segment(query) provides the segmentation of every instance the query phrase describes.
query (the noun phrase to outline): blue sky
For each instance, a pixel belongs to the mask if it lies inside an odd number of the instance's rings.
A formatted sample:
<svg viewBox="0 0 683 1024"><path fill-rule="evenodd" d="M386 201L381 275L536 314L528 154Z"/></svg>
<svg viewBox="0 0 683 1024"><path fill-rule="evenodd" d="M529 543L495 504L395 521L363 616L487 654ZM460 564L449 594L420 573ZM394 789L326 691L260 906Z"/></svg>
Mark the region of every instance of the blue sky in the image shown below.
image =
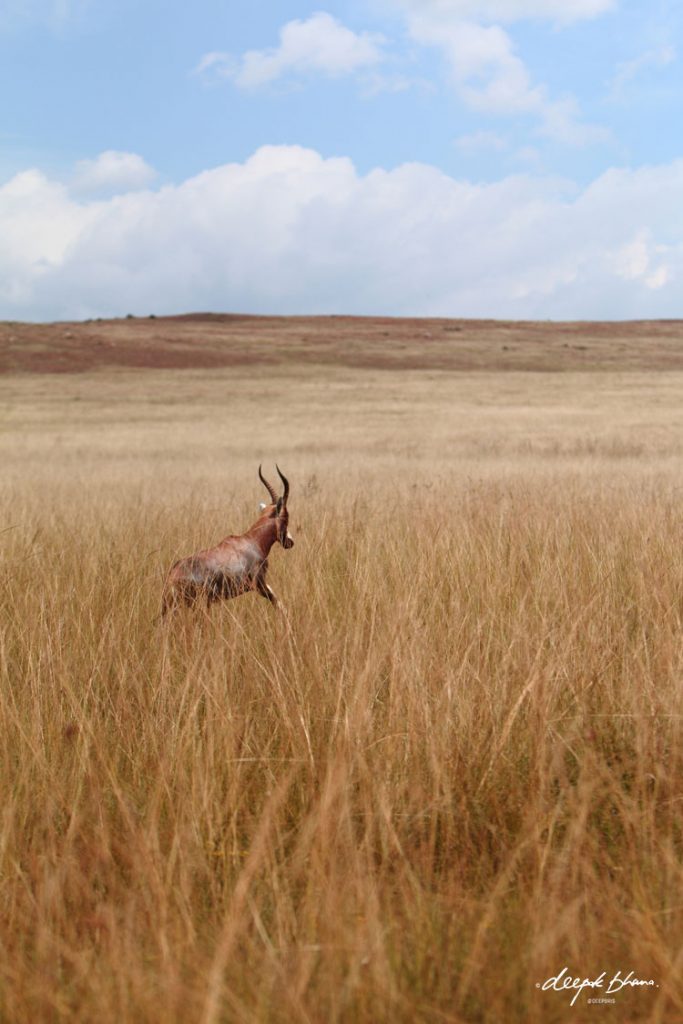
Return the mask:
<svg viewBox="0 0 683 1024"><path fill-rule="evenodd" d="M241 4L200 0L191 5L145 0L3 0L0 9L0 318L34 319L177 312L191 309L559 318L681 316L683 264L683 5L680 0L386 0Z"/></svg>

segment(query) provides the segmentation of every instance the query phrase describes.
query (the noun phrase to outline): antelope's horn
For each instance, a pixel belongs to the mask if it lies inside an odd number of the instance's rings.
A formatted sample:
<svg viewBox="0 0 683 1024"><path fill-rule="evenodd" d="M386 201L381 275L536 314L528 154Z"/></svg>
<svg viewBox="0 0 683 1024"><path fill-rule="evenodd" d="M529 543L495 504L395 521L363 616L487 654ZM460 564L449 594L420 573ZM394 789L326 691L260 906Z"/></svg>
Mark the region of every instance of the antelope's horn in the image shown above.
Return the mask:
<svg viewBox="0 0 683 1024"><path fill-rule="evenodd" d="M277 501L277 496L271 484L263 477L261 469L261 465L259 465L259 469L258 474L260 479L268 491L272 502L274 505Z"/></svg>
<svg viewBox="0 0 683 1024"><path fill-rule="evenodd" d="M283 501L283 505L286 505L289 492L289 483L286 477L282 473L276 463L276 469L279 476L284 486Z"/></svg>

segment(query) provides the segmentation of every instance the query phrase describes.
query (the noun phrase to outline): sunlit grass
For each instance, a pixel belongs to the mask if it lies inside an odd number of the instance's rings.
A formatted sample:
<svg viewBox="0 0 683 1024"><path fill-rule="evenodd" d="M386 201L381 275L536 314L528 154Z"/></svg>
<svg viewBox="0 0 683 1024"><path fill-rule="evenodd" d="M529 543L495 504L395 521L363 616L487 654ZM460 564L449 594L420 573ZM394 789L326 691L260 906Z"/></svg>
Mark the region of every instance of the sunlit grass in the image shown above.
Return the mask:
<svg viewBox="0 0 683 1024"><path fill-rule="evenodd" d="M45 445L30 477L13 464L2 506L0 621L0 1018L13 1021L419 1021L554 1022L589 1019L668 1022L683 1017L682 961L683 805L683 569L679 476L667 461L674 433L661 463L594 450L564 464L544 460L464 462L434 456L429 430L404 438L426 452L422 465L400 452L326 453L332 434L311 417L315 469L305 470L283 424L279 448L258 425L247 444L275 454L292 481L292 552L273 549L269 581L287 609L286 618L253 595L156 627L163 573L174 558L250 524L261 496L251 451L230 465L209 448L210 431L197 401L206 451L194 462L177 442L161 465L123 449L103 458L82 429L80 461ZM620 993L614 1006L587 1007L584 995L570 1013L569 996L535 988L566 965L582 978L632 970L660 987Z"/></svg>

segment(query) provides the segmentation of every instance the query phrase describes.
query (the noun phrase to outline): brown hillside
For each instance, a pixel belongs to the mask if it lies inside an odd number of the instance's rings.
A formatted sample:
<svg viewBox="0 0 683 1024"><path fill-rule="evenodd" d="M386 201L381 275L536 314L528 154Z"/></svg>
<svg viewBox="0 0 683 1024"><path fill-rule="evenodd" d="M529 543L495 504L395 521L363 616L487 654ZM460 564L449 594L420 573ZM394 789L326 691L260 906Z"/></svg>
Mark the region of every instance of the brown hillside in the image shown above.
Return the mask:
<svg viewBox="0 0 683 1024"><path fill-rule="evenodd" d="M115 367L184 369L241 366L309 364L382 369L573 371L580 370L660 370L683 369L683 321L589 322L566 323L340 317L268 317L210 314L192 314L183 316L115 319L39 324L0 322L0 373L73 372Z"/></svg>

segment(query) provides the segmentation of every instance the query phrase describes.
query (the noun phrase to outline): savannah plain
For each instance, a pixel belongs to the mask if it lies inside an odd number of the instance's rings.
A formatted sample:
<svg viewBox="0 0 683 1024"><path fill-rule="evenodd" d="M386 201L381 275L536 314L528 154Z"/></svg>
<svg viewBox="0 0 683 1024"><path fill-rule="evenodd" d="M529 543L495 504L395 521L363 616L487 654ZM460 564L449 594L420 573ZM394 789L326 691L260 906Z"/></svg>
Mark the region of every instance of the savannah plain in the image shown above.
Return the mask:
<svg viewBox="0 0 683 1024"><path fill-rule="evenodd" d="M10 1022L144 1022L149 1024L481 1022L487 1024L683 1022L683 323L565 324L189 316L49 325L0 324L0 1020ZM259 462L274 483L276 460L290 481L291 552L273 548L268 579L286 612L253 595L155 624L165 572L175 559L249 527L266 495L257 475ZM606 981L578 995L538 987L566 967L568 976ZM605 994L615 973L654 983Z"/></svg>

